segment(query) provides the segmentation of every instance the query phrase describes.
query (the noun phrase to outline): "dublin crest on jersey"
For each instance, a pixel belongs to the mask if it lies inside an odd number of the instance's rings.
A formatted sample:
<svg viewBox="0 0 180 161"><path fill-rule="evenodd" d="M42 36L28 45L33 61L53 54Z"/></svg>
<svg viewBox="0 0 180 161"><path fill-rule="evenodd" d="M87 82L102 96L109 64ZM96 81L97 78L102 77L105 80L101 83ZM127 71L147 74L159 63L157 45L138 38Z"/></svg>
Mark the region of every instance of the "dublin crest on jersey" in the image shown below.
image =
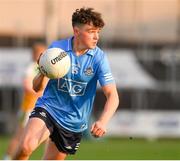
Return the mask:
<svg viewBox="0 0 180 161"><path fill-rule="evenodd" d="M92 67L88 67L84 72L85 74L89 76L93 74L93 70Z"/></svg>

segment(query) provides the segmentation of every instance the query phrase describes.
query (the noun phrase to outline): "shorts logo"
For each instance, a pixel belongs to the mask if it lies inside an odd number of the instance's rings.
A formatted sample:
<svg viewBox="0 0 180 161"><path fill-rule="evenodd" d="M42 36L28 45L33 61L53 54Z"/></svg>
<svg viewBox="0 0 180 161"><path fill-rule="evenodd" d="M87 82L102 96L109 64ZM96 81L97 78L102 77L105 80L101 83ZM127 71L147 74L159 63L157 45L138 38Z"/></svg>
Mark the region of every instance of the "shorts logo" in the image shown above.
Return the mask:
<svg viewBox="0 0 180 161"><path fill-rule="evenodd" d="M34 109L31 113L31 115L35 114L35 110Z"/></svg>
<svg viewBox="0 0 180 161"><path fill-rule="evenodd" d="M69 79L61 78L58 82L58 89L61 91L69 93L71 96L82 96L84 95L87 84L86 82L80 82Z"/></svg>
<svg viewBox="0 0 180 161"><path fill-rule="evenodd" d="M78 149L80 145L80 143L77 143L75 147L75 150L79 150Z"/></svg>
<svg viewBox="0 0 180 161"><path fill-rule="evenodd" d="M44 112L40 112L39 114L44 117L46 117L46 113Z"/></svg>
<svg viewBox="0 0 180 161"><path fill-rule="evenodd" d="M73 148L71 146L67 146L64 148L71 150Z"/></svg>

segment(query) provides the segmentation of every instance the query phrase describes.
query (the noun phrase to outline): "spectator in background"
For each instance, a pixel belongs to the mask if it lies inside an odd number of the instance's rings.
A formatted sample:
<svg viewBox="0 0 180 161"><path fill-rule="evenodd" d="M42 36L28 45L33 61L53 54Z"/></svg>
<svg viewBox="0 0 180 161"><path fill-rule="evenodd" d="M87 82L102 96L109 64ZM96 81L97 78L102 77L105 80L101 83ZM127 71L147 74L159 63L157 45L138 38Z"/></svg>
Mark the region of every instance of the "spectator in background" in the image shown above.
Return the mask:
<svg viewBox="0 0 180 161"><path fill-rule="evenodd" d="M30 63L25 71L25 74L23 82L23 97L22 102L20 107L21 107L18 112L18 126L15 133L10 142L6 153L4 157L5 160L7 160L11 159L14 153L16 152L22 132L28 120L30 112L31 112L35 105L35 103L38 97L42 95L43 90L47 82L47 77L43 82L43 87L40 91L36 93L32 88L32 83L33 79L37 73L38 71L37 67L38 67L37 61L41 53L46 49L46 45L38 42L39 43L35 43L32 48L32 63Z"/></svg>

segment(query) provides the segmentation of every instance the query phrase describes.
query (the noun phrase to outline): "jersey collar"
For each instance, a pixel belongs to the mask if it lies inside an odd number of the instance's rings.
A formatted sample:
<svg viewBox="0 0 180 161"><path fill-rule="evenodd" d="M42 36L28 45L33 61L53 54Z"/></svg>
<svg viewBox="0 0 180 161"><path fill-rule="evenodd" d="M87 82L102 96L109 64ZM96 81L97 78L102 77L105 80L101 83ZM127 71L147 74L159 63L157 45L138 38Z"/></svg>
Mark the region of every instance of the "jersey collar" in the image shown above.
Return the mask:
<svg viewBox="0 0 180 161"><path fill-rule="evenodd" d="M74 37L73 36L67 39L67 41L68 45L67 43L67 47L66 51L73 51L72 45L72 41ZM95 47L94 49L90 49L85 53L88 55L94 56L95 51L94 53L94 51L97 49Z"/></svg>

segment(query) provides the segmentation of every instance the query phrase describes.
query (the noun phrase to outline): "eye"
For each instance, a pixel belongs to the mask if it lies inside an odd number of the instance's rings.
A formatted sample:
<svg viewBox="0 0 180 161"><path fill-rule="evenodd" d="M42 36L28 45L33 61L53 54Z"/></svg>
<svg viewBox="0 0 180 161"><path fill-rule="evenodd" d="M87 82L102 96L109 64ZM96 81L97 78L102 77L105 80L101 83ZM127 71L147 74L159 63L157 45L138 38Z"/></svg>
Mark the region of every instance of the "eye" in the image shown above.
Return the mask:
<svg viewBox="0 0 180 161"><path fill-rule="evenodd" d="M94 33L94 31L93 30L89 30L88 33Z"/></svg>

